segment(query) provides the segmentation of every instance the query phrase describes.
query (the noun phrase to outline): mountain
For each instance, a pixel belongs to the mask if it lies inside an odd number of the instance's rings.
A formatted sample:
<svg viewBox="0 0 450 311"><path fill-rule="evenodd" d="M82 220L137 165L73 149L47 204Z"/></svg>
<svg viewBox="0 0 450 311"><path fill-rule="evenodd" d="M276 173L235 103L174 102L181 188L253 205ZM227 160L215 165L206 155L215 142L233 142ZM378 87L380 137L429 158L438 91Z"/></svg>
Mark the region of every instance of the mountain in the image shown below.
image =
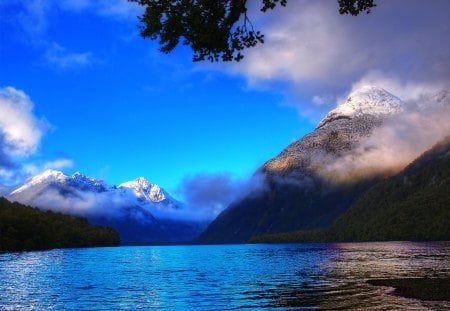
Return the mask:
<svg viewBox="0 0 450 311"><path fill-rule="evenodd" d="M78 172L70 176L55 170L48 170L31 178L22 185L11 191L7 197L12 200L42 209L56 211L71 215L86 216L92 224L112 226L120 233L122 244L149 244L172 243L185 243L196 237L206 225L202 222L183 218L179 219L184 207L159 186L141 177L135 180L123 183L118 186L110 187L102 181L93 179Z"/></svg>
<svg viewBox="0 0 450 311"><path fill-rule="evenodd" d="M198 239L198 243L241 243L256 235L305 229L324 228L330 226L336 218L346 211L357 198L380 178L391 172L375 171L363 165L358 165L358 158L365 152L377 146L364 145L375 129L380 127L387 120L404 111L404 103L398 98L381 88L370 86L366 86L352 92L346 100L335 109L329 112L313 132L290 145L277 156L264 164L257 173L265 176L266 186L264 191L251 193L243 199L232 204L211 223Z"/></svg>
<svg viewBox="0 0 450 311"><path fill-rule="evenodd" d="M118 188L125 188L130 189L139 200L143 201L160 202L164 201L168 198L168 194L164 191L157 185L150 182L144 178L140 177L133 181L126 182L119 185Z"/></svg>
<svg viewBox="0 0 450 311"><path fill-rule="evenodd" d="M450 135L419 157L398 174L384 179L380 181L365 192L330 227L325 230L286 232L286 233L263 235L252 238L251 242L260 243L275 243L323 241L387 241L391 240L430 241L450 240Z"/></svg>

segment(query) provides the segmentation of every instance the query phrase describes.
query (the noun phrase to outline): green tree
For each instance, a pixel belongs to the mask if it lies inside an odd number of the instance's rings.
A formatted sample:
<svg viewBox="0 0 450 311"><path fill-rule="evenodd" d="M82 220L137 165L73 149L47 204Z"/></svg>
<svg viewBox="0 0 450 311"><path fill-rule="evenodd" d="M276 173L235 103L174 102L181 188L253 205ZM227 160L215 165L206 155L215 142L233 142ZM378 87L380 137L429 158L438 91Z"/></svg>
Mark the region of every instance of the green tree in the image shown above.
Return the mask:
<svg viewBox="0 0 450 311"><path fill-rule="evenodd" d="M56 248L79 247L104 246L112 246L120 244L120 238L117 232L111 228L95 226L90 225L86 219L47 211L43 211L14 202L10 202L6 199L0 196L0 252L7 251L39 250Z"/></svg>
<svg viewBox="0 0 450 311"><path fill-rule="evenodd" d="M141 37L159 40L160 52L169 53L180 43L191 47L194 53L193 60L198 61L208 60L212 62L217 61L239 61L244 57L243 50L255 46L259 43L264 43L264 35L259 31L255 30L248 16L247 0L128 0L137 3L145 8L144 14L139 17L140 23ZM362 12L370 13L371 9L376 6L375 0L337 0L340 14L346 14L357 15ZM283 7L287 5L287 0L262 0L261 12L266 12L273 9L279 5Z"/></svg>

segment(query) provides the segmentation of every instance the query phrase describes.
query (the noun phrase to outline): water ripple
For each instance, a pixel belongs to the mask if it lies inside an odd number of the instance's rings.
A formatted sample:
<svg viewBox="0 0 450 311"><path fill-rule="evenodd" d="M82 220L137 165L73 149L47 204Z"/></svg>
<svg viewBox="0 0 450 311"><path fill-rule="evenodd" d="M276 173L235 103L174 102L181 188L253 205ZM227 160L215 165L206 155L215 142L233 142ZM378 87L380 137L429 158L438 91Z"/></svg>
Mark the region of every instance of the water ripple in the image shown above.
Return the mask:
<svg viewBox="0 0 450 311"><path fill-rule="evenodd" d="M359 310L450 310L449 302L426 302L398 297L389 294L389 288L371 286L365 282L373 278L427 277L450 276L450 243L392 243L305 244L291 245L175 246L100 248L55 250L43 252L15 253L0 253L0 309L5 310L221 310L249 309L254 310L340 310L344 309Z"/></svg>

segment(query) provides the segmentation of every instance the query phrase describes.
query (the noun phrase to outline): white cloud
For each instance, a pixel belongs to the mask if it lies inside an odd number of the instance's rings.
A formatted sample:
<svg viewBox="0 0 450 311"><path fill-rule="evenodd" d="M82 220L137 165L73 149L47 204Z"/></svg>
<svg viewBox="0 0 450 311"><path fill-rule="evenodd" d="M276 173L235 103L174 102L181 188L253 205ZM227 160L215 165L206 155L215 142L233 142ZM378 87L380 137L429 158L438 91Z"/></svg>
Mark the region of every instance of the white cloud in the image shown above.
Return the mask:
<svg viewBox="0 0 450 311"><path fill-rule="evenodd" d="M56 43L52 43L48 48L44 56L47 63L60 69L73 69L71 68L86 66L92 63L94 60L93 54L91 52L77 53L69 51L65 48Z"/></svg>
<svg viewBox="0 0 450 311"><path fill-rule="evenodd" d="M1 21L10 24L14 30L19 33L18 40L42 52L45 62L54 68L67 70L85 66L93 63L95 60L94 54L90 51L78 51L73 47L63 46L60 42L56 42L50 35L50 31L53 25L51 17L62 12L79 13L88 13L119 21L131 19L135 20L136 25L138 21L137 16L141 14L143 8L134 3L129 2L126 0L104 0L100 1L90 0L29 0L20 2L8 1L4 0L0 5L5 7L12 6L11 15ZM133 31L137 33L137 28L133 27Z"/></svg>
<svg viewBox="0 0 450 311"><path fill-rule="evenodd" d="M450 86L449 81L442 80L438 81L427 81L401 80L395 75L386 73L379 71L370 71L358 81L352 84L352 88L351 92L365 85L375 85L383 88L405 101L414 101L419 99L425 95L434 94L444 90L450 90Z"/></svg>
<svg viewBox="0 0 450 311"><path fill-rule="evenodd" d="M63 158L45 162L40 164L38 163L29 163L24 165L23 167L23 171L28 175L35 175L40 173L48 169L61 170L65 169L66 168L70 168L74 166L74 161L71 159Z"/></svg>
<svg viewBox="0 0 450 311"><path fill-rule="evenodd" d="M187 206L184 217L190 216L194 215L196 219L213 219L223 210L233 202L240 199L249 194L263 190L265 186L265 180L264 176L260 174L256 174L249 178L239 180L233 179L231 175L226 173L210 173L206 174L199 174L185 177L181 182L178 188L178 192L183 198Z"/></svg>
<svg viewBox="0 0 450 311"><path fill-rule="evenodd" d="M46 130L50 127L49 123L42 119L36 117L33 110L34 104L26 93L13 87L9 86L0 89L0 182L9 184L13 184L19 182L25 178L43 171L46 169L62 169L74 166L73 160L66 158L61 158L49 161L35 160L30 163L24 163L26 159L32 156L38 151L42 137Z"/></svg>
<svg viewBox="0 0 450 311"><path fill-rule="evenodd" d="M26 156L35 152L39 146L42 135L46 127L45 121L37 119L33 113L33 104L29 97L24 92L13 87L5 87L0 89L0 133L2 137L1 151L7 155L14 156Z"/></svg>
<svg viewBox="0 0 450 311"><path fill-rule="evenodd" d="M53 3L58 6L62 9L70 11L79 12L84 10L88 10L96 14L108 17L123 19L124 18L136 18L136 16L140 15L143 9L135 3L130 2L127 0L105 0L101 1L89 0L63 0L61 1L54 1Z"/></svg>
<svg viewBox="0 0 450 311"><path fill-rule="evenodd" d="M282 90L288 90L286 101L291 105L296 105L301 112L309 110L308 106L318 104L323 106L313 108L321 113L325 113L337 99L350 89L351 85L357 81L367 84L367 80L391 90L403 98L418 97L420 93L432 92L440 88L448 88L450 79L450 40L450 23L447 15L450 10L450 1L437 0L430 3L418 0L411 0L406 3L399 0L377 0L378 6L369 14L363 14L356 17L339 14L336 1L316 0L288 1L287 8L277 8L273 13L259 14L251 11L251 18L260 18L253 21L255 26L265 34L265 43L248 51L243 61L233 66L232 72L244 75L251 86L279 86L280 81L288 85Z"/></svg>
<svg viewBox="0 0 450 311"><path fill-rule="evenodd" d="M44 0L32 0L23 2L20 6L20 9L15 17L17 25L19 25L27 36L27 39L31 41L32 44L38 45L42 44L43 40L42 36L43 37L47 31L48 27L48 21L47 16L49 11L51 7L51 2Z"/></svg>
<svg viewBox="0 0 450 311"><path fill-rule="evenodd" d="M127 207L133 206L127 200L127 199L118 195L112 195L108 192L98 193L89 192L72 189L69 195L65 194L61 194L61 192L55 189L50 189L41 193L30 202L28 204L57 212L79 216L88 217L96 217L98 216L111 218L122 217L127 213ZM133 215L137 218L140 215Z"/></svg>
<svg viewBox="0 0 450 311"><path fill-rule="evenodd" d="M407 100L405 104L405 111L386 120L381 127L376 128L368 138L361 141L357 147L341 157L330 161L323 171L324 176L334 178L341 181L349 180L374 174L398 172L424 152L437 143L450 135L450 92L441 92L437 94L420 95L416 98Z"/></svg>
<svg viewBox="0 0 450 311"><path fill-rule="evenodd" d="M344 25L338 22L336 8L331 5L326 5L321 1L297 1L289 3L287 9L277 9L277 16L263 26L266 39L266 43L258 48L249 51L247 58L243 63L236 66L237 71L243 70L252 81L279 79L283 80L300 81L307 79L320 79L332 71L348 71L361 64L360 57L353 59L352 64L345 64L335 61L348 53L351 47Z"/></svg>

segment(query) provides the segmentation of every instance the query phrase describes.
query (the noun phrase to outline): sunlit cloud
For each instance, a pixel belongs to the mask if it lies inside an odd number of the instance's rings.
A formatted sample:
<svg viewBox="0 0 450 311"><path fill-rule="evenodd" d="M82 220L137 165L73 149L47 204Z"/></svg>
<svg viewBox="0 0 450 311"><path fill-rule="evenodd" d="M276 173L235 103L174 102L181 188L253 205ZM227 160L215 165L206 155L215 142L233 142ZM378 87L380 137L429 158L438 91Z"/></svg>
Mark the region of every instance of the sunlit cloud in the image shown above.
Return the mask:
<svg viewBox="0 0 450 311"><path fill-rule="evenodd" d="M332 178L336 181L353 181L359 178L373 175L397 173L419 156L437 143L450 135L450 92L443 91L422 96L404 101L404 111L399 114L386 118L381 126L375 128L369 137L358 142L353 149L337 158L329 159L321 172L324 177Z"/></svg>
<svg viewBox="0 0 450 311"><path fill-rule="evenodd" d="M308 114L312 105L316 114L322 116L340 100L350 89L353 84L362 83L367 84L367 80L390 87L394 93L403 96L413 91L417 98L419 92L426 93L449 88L450 82L450 41L442 39L450 36L450 26L447 13L450 9L450 2L443 0L433 1L432 5L424 5L423 1L413 0L407 2L397 0L385 1L381 0L377 2L378 6L370 13L355 17L338 14L337 1L302 0L289 1L286 8L277 8L276 12L261 14L256 11L250 15L256 17L255 24L265 33L266 42L258 47L248 51L245 59L234 66L232 72L245 76L250 86L269 88L274 85L280 90L278 82L286 84L282 90L286 94L285 104L296 106L301 114Z"/></svg>
<svg viewBox="0 0 450 311"><path fill-rule="evenodd" d="M59 170L63 170L68 168L72 168L74 166L74 162L72 159L64 158L61 158L53 160L44 162L45 163L32 163L24 164L23 167L23 171L28 175L36 175L48 169Z"/></svg>
<svg viewBox="0 0 450 311"><path fill-rule="evenodd" d="M13 87L5 87L0 89L0 125L1 147L1 153L12 156L26 156L35 152L39 146L40 141L46 127L46 122L37 118L32 111L34 107L33 103L26 93Z"/></svg>
<svg viewBox="0 0 450 311"><path fill-rule="evenodd" d="M0 183L14 183L23 178L25 173L22 166L22 161L35 153L39 149L41 138L50 125L44 119L40 119L35 116L33 110L34 104L26 93L13 87L8 87L0 88L0 179Z"/></svg>
<svg viewBox="0 0 450 311"><path fill-rule="evenodd" d="M4 183L13 184L22 181L29 176L34 175L48 169L62 169L72 167L74 164L73 160L68 158L60 158L52 160L37 160L35 159L31 162L26 162L38 152L42 137L51 126L45 119L37 117L34 113L34 104L25 92L10 86L9 87L0 88L0 183Z"/></svg>

